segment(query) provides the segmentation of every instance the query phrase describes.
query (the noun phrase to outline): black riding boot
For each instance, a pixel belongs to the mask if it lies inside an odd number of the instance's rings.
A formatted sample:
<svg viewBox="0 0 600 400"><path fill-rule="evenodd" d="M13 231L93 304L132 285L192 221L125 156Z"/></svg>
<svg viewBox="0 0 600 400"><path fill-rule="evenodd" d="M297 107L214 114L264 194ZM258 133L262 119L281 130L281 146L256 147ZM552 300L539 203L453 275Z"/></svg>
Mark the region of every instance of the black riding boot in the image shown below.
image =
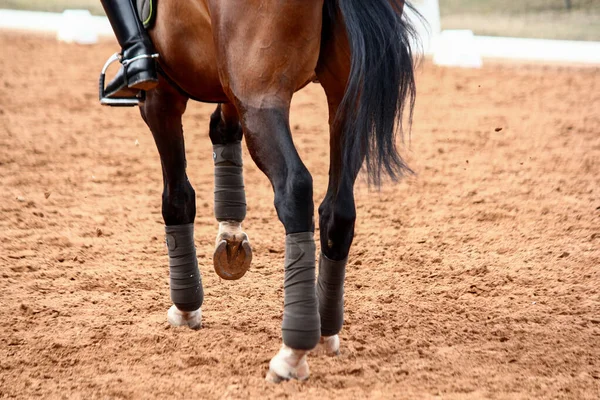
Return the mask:
<svg viewBox="0 0 600 400"><path fill-rule="evenodd" d="M136 7L132 2L136 0L101 0L102 4L119 43L122 48L122 66L115 77L106 87L106 97L129 97L141 90L149 90L157 86L158 82L155 60L151 56L156 52L137 14Z"/></svg>

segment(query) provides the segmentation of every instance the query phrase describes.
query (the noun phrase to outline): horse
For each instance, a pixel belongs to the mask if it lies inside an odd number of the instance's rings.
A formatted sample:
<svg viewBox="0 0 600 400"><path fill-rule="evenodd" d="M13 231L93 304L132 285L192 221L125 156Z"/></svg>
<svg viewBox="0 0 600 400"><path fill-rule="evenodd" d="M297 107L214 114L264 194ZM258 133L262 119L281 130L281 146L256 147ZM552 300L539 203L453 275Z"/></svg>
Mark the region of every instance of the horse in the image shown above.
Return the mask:
<svg viewBox="0 0 600 400"><path fill-rule="evenodd" d="M304 380L309 377L307 354L319 345L332 355L340 353L339 333L343 324L343 303L345 270L354 234L356 211L353 190L359 172L365 164L369 183L380 185L384 174L396 180L411 171L397 151L396 140L402 133L403 114L412 115L416 93L412 44L415 33L413 25L403 16L405 8L411 6L402 0L230 0L195 0L183 2L156 1L156 20L149 34L158 53L159 83L139 104L142 117L152 133L160 156L163 176L162 213L164 219L169 260L172 305L167 314L170 325L200 329L203 289L194 246L195 192L187 176L182 118L189 100L218 103L210 119L209 136L212 143L215 172L215 216L219 224L213 261L216 273L224 279L240 279L251 265L252 247L241 226L246 214L241 145L243 137L254 162L268 178L274 191L274 206L286 233L284 271L284 305L281 348L270 361L266 379L271 382L293 379ZM316 278L316 251L312 177L294 147L289 122L290 105L293 94L311 82L320 82L326 94L329 116L330 167L328 189L319 207L320 245L319 272Z"/></svg>

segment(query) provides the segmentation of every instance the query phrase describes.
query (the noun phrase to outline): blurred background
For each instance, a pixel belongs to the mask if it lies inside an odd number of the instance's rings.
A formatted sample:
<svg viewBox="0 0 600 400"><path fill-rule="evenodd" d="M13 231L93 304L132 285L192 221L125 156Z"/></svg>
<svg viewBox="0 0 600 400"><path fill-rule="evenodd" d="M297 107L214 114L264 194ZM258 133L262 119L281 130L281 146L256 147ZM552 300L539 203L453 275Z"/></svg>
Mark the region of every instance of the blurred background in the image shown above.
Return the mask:
<svg viewBox="0 0 600 400"><path fill-rule="evenodd" d="M495 36L596 41L600 41L600 0L528 0L524 1L488 0L439 0L442 29L470 29L477 35ZM60 12L70 8L88 9L95 15L103 15L103 8L98 0L0 0L0 8L19 9ZM413 4L425 3L425 0L415 0Z"/></svg>

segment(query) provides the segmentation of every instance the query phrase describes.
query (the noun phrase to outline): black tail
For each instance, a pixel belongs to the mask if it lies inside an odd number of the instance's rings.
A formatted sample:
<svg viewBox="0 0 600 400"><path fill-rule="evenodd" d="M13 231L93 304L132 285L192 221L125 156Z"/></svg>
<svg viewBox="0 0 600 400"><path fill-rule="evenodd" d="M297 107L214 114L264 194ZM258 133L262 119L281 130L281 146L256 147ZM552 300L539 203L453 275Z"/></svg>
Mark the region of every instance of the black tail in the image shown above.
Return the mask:
<svg viewBox="0 0 600 400"><path fill-rule="evenodd" d="M344 147L344 169L348 174L361 168L364 155L370 182L378 186L381 181L382 170L394 180L408 173L412 173L399 154L396 147L396 132L402 133L402 119L406 106L409 113L408 120L410 125L416 94L413 53L411 47L411 39L416 39L416 30L402 15L403 0L330 0L328 6L330 18L336 14L334 8L336 3L345 24L351 52L351 71L345 94L336 117L345 124ZM414 10L409 4L403 5Z"/></svg>

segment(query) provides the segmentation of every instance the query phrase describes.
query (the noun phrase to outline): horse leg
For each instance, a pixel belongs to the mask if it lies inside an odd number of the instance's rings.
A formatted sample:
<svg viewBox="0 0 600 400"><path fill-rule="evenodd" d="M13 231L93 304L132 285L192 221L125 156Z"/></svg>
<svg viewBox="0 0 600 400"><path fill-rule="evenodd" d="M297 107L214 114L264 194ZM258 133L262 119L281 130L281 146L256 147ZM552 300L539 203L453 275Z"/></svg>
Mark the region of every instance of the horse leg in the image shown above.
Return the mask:
<svg viewBox="0 0 600 400"><path fill-rule="evenodd" d="M312 178L299 156L292 141L288 117L289 109L283 107L274 109L252 108L246 109L243 116L246 139L250 153L253 159L270 180L274 189L276 211L286 230L284 293L284 311L282 327L283 345L279 352L270 362L270 369L267 379L273 382L291 378L302 380L308 378L309 370L305 355L318 344L320 333L320 327L315 289L315 254L313 189Z"/></svg>
<svg viewBox="0 0 600 400"><path fill-rule="evenodd" d="M140 107L142 116L152 133L160 155L163 177L162 215L165 223L166 241L168 249L170 273L170 288L173 304L167 315L170 324L176 326L186 326L197 330L201 325L201 307L203 299L203 291L200 273L198 267L194 242L194 221L196 212L195 201L195 192L186 175L186 163L182 122L182 116L186 108L187 98L181 95L161 79L158 88L148 92L146 100Z"/></svg>
<svg viewBox="0 0 600 400"><path fill-rule="evenodd" d="M219 225L213 260L215 272L223 279L233 280L241 278L249 268L252 258L252 252L247 235L242 230L241 225L246 215L246 202L243 176L241 139L243 135L237 111L233 105L227 103L218 105L211 117L209 135L213 145L213 157L215 168L214 212Z"/></svg>
<svg viewBox="0 0 600 400"><path fill-rule="evenodd" d="M328 189L326 195L319 208L319 217L321 252L319 259L319 272L317 282L317 293L321 323L321 334L320 345L328 354L339 355L339 333L343 324L344 302L344 286L345 272L349 251L353 240L356 215L353 187L360 168L348 164L344 159L344 135L347 130L344 119L337 116L339 106L344 96L350 72L350 51L343 24L323 27L330 32L325 32L318 65L316 71L317 76L326 93L329 107L330 142L330 164Z"/></svg>

